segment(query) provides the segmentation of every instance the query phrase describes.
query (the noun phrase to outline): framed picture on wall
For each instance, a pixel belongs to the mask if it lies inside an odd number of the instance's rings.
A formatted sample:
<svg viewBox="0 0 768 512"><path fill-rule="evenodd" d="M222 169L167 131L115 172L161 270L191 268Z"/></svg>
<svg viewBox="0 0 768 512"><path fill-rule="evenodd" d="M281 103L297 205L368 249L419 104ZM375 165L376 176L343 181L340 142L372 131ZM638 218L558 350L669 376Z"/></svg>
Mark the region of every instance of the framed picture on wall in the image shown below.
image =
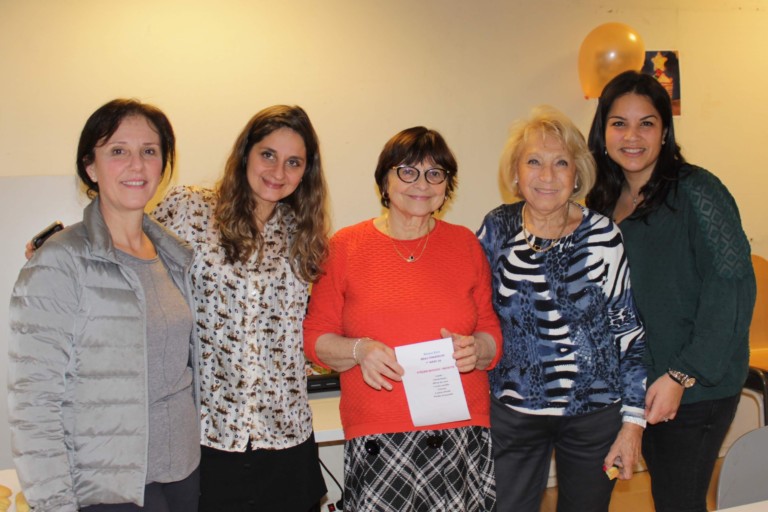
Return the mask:
<svg viewBox="0 0 768 512"><path fill-rule="evenodd" d="M668 92L672 101L673 115L677 116L681 115L681 92L680 71L679 56L677 51L671 50L662 51L658 50L655 51L646 51L645 63L641 72L654 76Z"/></svg>

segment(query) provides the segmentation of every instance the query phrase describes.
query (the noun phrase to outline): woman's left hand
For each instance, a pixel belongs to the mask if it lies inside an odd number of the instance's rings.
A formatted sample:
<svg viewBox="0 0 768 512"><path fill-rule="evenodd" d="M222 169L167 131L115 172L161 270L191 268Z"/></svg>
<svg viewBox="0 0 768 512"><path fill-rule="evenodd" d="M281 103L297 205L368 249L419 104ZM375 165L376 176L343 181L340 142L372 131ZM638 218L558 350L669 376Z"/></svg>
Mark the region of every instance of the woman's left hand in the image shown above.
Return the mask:
<svg viewBox="0 0 768 512"><path fill-rule="evenodd" d="M667 374L663 374L647 389L645 403L646 401L645 413L646 419L649 424L654 424L671 420L675 418L683 396L684 388L676 382Z"/></svg>
<svg viewBox="0 0 768 512"><path fill-rule="evenodd" d="M476 333L473 335L463 335L455 333L451 333L448 329L442 328L440 333L444 337L451 337L453 341L454 351L453 357L456 361L456 365L460 373L467 373L477 369L481 369L485 368L489 365L495 354L495 345L492 339L489 340L485 338L490 336L483 333Z"/></svg>
<svg viewBox="0 0 768 512"><path fill-rule="evenodd" d="M643 432L643 427L634 423L624 422L622 427L608 453L604 460L604 470L613 466L617 466L620 470L618 478L622 480L628 480L632 478L633 474L633 468L640 458L641 445Z"/></svg>

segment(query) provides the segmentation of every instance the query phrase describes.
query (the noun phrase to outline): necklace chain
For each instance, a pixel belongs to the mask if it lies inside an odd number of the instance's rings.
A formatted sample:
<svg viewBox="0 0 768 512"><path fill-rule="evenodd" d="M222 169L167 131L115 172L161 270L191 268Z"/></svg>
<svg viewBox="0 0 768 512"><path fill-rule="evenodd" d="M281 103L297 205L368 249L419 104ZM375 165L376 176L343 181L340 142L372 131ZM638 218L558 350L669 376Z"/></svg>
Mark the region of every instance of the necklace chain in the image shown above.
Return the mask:
<svg viewBox="0 0 768 512"><path fill-rule="evenodd" d="M428 230L426 236L418 244L415 249L411 252L409 256L405 256L398 248L397 243L392 235L387 216L386 221L386 226L389 237L396 252L402 259L408 263L412 263L419 260L425 252L431 232L428 224ZM419 249L421 245L421 250L417 256L415 256L415 252Z"/></svg>
<svg viewBox="0 0 768 512"><path fill-rule="evenodd" d="M557 236L546 247L535 243L536 237L529 232L526 228L525 217L525 210L527 203L523 205L521 213L522 217L522 229L524 238L529 248L536 253L546 253L558 245L568 224L570 203L570 200L566 206L565 217L561 228Z"/></svg>
<svg viewBox="0 0 768 512"><path fill-rule="evenodd" d="M633 207L636 207L637 205L640 201L640 197L642 194L642 190L639 190L637 194L632 194L631 187L630 189L628 185L626 189L632 203Z"/></svg>

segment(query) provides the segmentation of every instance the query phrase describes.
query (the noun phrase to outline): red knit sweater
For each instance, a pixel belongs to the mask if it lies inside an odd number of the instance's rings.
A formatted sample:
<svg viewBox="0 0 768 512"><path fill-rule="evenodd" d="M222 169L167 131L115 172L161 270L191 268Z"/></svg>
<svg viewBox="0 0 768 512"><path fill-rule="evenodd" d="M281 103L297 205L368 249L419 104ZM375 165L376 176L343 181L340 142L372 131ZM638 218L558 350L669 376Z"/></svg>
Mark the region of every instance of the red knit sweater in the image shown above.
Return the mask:
<svg viewBox="0 0 768 512"><path fill-rule="evenodd" d="M397 243L401 253L408 254L419 242L396 242L376 229L370 220L338 231L333 238L324 274L313 287L308 314L304 322L306 355L321 365L315 350L316 339L321 335L331 333L353 338L368 337L393 347L441 338L440 328L462 334L487 331L496 341L496 356L491 365L495 365L501 355L501 331L491 302L490 273L486 257L474 234L466 228L439 221L429 236L426 249L417 261L408 263L396 252L393 242ZM359 365L341 374L341 417L346 439L372 434L450 428L473 425L489 427L489 388L486 370L460 374L471 416L469 420L417 428L412 423L402 383L393 381L394 391L377 391L364 383Z"/></svg>

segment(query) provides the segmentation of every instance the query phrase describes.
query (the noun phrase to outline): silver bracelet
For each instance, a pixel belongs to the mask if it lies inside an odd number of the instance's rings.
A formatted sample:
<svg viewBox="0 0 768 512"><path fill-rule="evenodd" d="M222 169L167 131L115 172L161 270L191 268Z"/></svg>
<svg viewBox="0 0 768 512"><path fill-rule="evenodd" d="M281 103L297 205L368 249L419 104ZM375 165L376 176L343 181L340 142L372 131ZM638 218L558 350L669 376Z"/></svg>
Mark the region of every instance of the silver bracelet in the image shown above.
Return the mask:
<svg viewBox="0 0 768 512"><path fill-rule="evenodd" d="M363 338L358 338L355 342L353 346L353 350L352 352L355 363L359 365L360 364L357 353L358 346L363 340Z"/></svg>

